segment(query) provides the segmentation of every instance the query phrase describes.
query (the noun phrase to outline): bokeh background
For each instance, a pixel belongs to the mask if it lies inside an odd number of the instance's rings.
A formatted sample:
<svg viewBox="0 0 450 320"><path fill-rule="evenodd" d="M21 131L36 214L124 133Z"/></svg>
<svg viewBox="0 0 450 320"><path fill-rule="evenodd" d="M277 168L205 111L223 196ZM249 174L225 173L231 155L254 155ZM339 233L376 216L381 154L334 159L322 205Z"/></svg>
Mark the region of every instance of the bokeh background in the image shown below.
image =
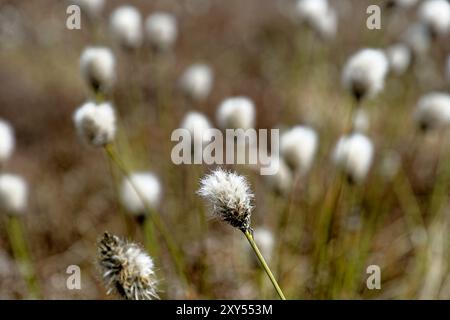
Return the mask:
<svg viewBox="0 0 450 320"><path fill-rule="evenodd" d="M414 107L420 96L431 91L448 91L449 84L444 71L450 44L448 35L440 37L424 57L401 76L389 75L383 93L364 104L370 119L368 133L375 146L375 157L370 175L363 185L347 186L337 212L345 213L348 221L337 232L338 246L330 241L327 263L317 266L314 256L317 234L316 221L335 170L330 158L332 149L345 127L353 99L341 86L342 67L351 54L364 47L384 48L399 41L409 25L417 20L416 6L408 9L386 9L386 1L377 2L382 8L382 29L368 31L366 8L375 1L355 0L329 0L338 15L338 31L329 39L323 39L307 26L296 20L289 0L134 0L121 1L107 0L100 17L93 22L82 16L82 30L67 30L66 25L68 1L47 0L31 1L0 1L0 117L14 126L17 143L16 151L3 170L22 175L30 185L29 204L23 219L26 237L39 283L40 297L46 299L108 299L96 265L96 240L106 230L143 244L144 236L135 223L130 236L120 214L121 208L105 153L80 142L71 120L74 110L93 95L82 79L79 69L80 53L89 45L109 46L116 56L118 79L111 97L121 119L118 138L123 157L133 170L151 170L160 178L163 188L163 200L158 211L184 254L187 275L197 298L215 299L276 298L269 283L259 274L241 233L214 220L208 221L208 233L203 233L198 213L205 206L195 194L199 177L210 169L206 166L175 166L170 160L170 135L189 110L201 111L215 123L216 108L225 97L245 94L255 102L257 128L285 128L305 123L316 129L320 138L319 151L308 178L301 181L293 193L289 221L281 232L284 236L281 284L288 298L418 298L445 299L450 297L448 222L448 191L441 196L442 213L429 212L431 199L437 179L439 158L446 156L442 131L424 136L418 132L412 119ZM114 42L108 30L108 18L113 9L125 3L137 7L144 17L155 11L168 11L178 18L179 36L172 52L161 56L151 55L148 50L126 51ZM263 227L273 231L276 243L280 215L290 197L275 194L263 178L251 168L242 166L233 168L248 177L255 192L254 228ZM3 222L0 226L0 299L24 299L30 297L18 264L13 257ZM179 89L178 81L184 69L196 62L208 63L214 72L214 84L210 96L202 103L189 103ZM162 298L181 298L180 281L163 241L159 239L160 250L155 262L160 280ZM383 176L383 160L393 149L399 155L403 174L391 180ZM382 272L382 290L366 290L366 267L371 264L380 265ZM81 290L68 290L66 269L70 264L81 267ZM164 117L158 114L159 90L164 90ZM268 261L277 271L277 258Z"/></svg>

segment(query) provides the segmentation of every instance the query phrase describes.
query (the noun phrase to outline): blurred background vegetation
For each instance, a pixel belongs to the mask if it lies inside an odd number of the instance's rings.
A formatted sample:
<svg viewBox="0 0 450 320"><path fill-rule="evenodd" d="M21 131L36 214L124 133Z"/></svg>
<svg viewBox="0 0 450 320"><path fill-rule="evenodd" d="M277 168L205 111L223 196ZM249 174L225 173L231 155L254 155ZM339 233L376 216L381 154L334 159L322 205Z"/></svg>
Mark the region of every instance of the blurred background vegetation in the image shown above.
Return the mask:
<svg viewBox="0 0 450 320"><path fill-rule="evenodd" d="M375 158L369 178L361 185L345 184L333 215L342 220L331 231L320 229L319 217L333 183L334 167L330 159L332 149L345 127L353 100L340 84L342 67L351 54L364 47L384 48L399 41L406 28L416 19L415 7L407 10L385 9L386 2L378 1L383 10L381 30L368 30L366 8L375 1L357 0L334 0L329 3L338 13L338 28L335 38L323 39L292 16L288 0L151 0L107 1L99 19L91 21L82 16L82 30L66 30L68 1L44 0L37 1L0 1L0 118L7 120L15 129L17 151L3 170L24 175L30 186L30 200L24 219L26 236L43 299L103 299L107 297L95 264L97 238L106 230L144 244L144 236L135 222L130 235L120 215L122 210L104 153L80 143L72 122L73 111L92 96L79 73L79 56L87 45L111 46L116 57L118 80L111 97L121 118L118 138L121 154L133 170L152 170L160 178L163 188L163 201L158 212L184 254L188 279L196 298L252 299L277 297L252 260L243 237L228 226L209 220L207 233L203 232L200 212L205 207L195 194L199 178L211 168L202 165L176 166L170 160L170 135L190 109L203 112L214 122L217 106L225 97L244 94L256 102L256 128L285 128L304 123L316 129L320 138L319 151L310 174L299 182L290 196L277 195L257 172L244 166L234 167L237 171L248 176L255 194L254 228L267 228L273 232L277 249L281 234L283 251L276 250L269 261L288 298L450 298L448 219L448 177L438 169L441 157L449 161L442 132L424 135L418 132L411 117L419 96L434 90L448 90L444 69L450 46L449 36L439 38L422 61L414 64L401 76L390 75L381 94L364 104L370 119L368 133L375 146ZM108 18L113 9L124 4L136 6L144 17L155 11L168 11L178 18L179 36L172 53L160 56L151 55L147 50L127 51L116 45L108 32ZM4 225L0 223L0 299L29 298L27 287L12 256ZM178 80L185 69L194 62L208 63L214 71L214 84L210 96L202 103L188 102L178 88ZM161 284L162 298L183 298L180 281L163 241L156 239L160 249L155 261ZM382 271L382 290L366 290L366 267L372 264L379 265ZM384 160L393 150L400 156L401 171L392 178L383 176ZM66 268L70 265L81 266L82 290L68 290ZM289 210L288 222L279 231L281 212ZM437 213L430 210L433 196L441 205ZM324 232L332 232L326 243L318 242ZM436 191L436 185L444 185L443 191Z"/></svg>

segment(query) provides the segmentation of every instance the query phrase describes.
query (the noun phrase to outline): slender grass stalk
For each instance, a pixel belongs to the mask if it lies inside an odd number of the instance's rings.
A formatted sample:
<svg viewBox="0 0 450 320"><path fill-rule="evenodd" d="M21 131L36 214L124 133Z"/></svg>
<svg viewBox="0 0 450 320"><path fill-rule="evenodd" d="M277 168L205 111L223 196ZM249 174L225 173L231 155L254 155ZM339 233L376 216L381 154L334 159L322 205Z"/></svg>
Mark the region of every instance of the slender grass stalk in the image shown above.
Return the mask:
<svg viewBox="0 0 450 320"><path fill-rule="evenodd" d="M173 261L175 264L177 272L182 281L185 288L188 292L185 293L190 297L190 290L187 278L185 271L184 260L181 253L167 228L163 222L160 218L158 214L155 213L154 209L150 208L147 204L139 189L135 186L133 182L129 179L128 181L134 189L144 205L147 214L151 221L162 236L166 244ZM120 158L116 153L111 145L105 146L105 150L108 156L117 166L121 171L124 176L128 178L130 176L130 172L123 163Z"/></svg>
<svg viewBox="0 0 450 320"><path fill-rule="evenodd" d="M118 180L114 171L113 164L112 160L108 157L107 159L110 173L113 183L114 191L114 195L118 200L119 198L119 192L118 187L119 185ZM133 230L131 222L127 214L123 209L123 207L119 205L119 211L124 223L126 230L127 235L131 237L132 235L133 237Z"/></svg>
<svg viewBox="0 0 450 320"><path fill-rule="evenodd" d="M258 248L250 231L245 229L244 233L249 243L254 251L264 270L267 274L275 289L281 300L286 300L286 299L282 291L275 278L265 260Z"/></svg>
<svg viewBox="0 0 450 320"><path fill-rule="evenodd" d="M282 282L283 278L283 251L285 239L284 235L284 231L288 225L289 217L293 201L294 195L293 197L297 185L298 177L295 177L289 194L288 199L286 206L282 210L280 219L279 219L277 228L276 233L276 238L278 242L276 253L278 257L277 256L276 262L277 260L276 270L278 277L278 281Z"/></svg>
<svg viewBox="0 0 450 320"><path fill-rule="evenodd" d="M23 227L22 222L19 217L12 215L7 215L7 231L11 247L14 257L19 264L19 269L23 277L26 282L29 293L32 299L39 299L40 295L40 291L37 278L34 270L29 251L27 243L25 239Z"/></svg>

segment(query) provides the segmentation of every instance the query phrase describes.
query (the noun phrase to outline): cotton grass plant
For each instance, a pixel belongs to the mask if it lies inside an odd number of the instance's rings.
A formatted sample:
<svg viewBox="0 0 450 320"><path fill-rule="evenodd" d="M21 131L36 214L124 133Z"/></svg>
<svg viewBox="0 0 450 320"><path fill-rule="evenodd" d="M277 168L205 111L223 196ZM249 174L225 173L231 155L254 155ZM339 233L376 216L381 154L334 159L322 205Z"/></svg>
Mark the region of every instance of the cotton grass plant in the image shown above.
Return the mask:
<svg viewBox="0 0 450 320"><path fill-rule="evenodd" d="M110 17L110 25L111 33L114 38L120 45L126 49L133 50L139 48L141 45L143 40L142 19L140 12L136 8L132 6L127 5L116 8L112 13Z"/></svg>
<svg viewBox="0 0 450 320"><path fill-rule="evenodd" d="M106 231L98 243L98 262L107 290L108 294L113 293L126 300L149 300L158 299L157 288L157 281L154 269L154 264L152 259L141 247L134 243L123 240L118 237L107 232Z"/></svg>
<svg viewBox="0 0 450 320"><path fill-rule="evenodd" d="M200 182L201 187L198 191L199 195L209 202L211 206L213 216L227 223L233 227L243 232L274 287L281 300L285 300L284 295L276 280L257 246L253 237L253 231L251 227L251 214L253 210L253 202L254 196L246 179L242 176L218 168L210 174L204 177Z"/></svg>

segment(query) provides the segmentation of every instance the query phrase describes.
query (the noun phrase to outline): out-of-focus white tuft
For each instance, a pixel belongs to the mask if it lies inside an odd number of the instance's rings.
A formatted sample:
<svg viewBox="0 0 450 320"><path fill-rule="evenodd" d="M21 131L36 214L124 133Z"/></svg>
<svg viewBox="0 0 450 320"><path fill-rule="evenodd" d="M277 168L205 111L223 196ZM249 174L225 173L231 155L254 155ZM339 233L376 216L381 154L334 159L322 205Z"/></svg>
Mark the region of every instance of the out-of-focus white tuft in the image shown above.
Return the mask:
<svg viewBox="0 0 450 320"><path fill-rule="evenodd" d="M159 50L164 51L168 50L172 48L176 40L178 35L177 22L176 17L168 13L162 12L157 12L148 16L145 21L145 28L146 36L150 44L155 48Z"/></svg>
<svg viewBox="0 0 450 320"><path fill-rule="evenodd" d="M403 40L405 43L411 50L414 55L419 57L425 55L429 49L431 45L431 38L427 28L424 24L420 23L416 23L409 26L403 35Z"/></svg>
<svg viewBox="0 0 450 320"><path fill-rule="evenodd" d="M200 144L202 145L210 141L208 135L206 134L208 130L212 128L211 124L207 117L203 114L199 112L191 112L193 111L187 113L182 122L181 127L188 130L191 135L191 139L192 143L196 144Z"/></svg>
<svg viewBox="0 0 450 320"><path fill-rule="evenodd" d="M10 174L0 174L0 211L9 214L22 214L26 208L27 204L28 192L28 187L26 181L22 177Z"/></svg>
<svg viewBox="0 0 450 320"><path fill-rule="evenodd" d="M298 18L302 21L306 23L314 30L320 35L325 38L331 38L335 36L337 29L337 15L335 11L330 7L327 0L298 0L295 8Z"/></svg>
<svg viewBox="0 0 450 320"><path fill-rule="evenodd" d="M296 126L281 135L280 142L280 152L283 158L292 170L304 175L309 171L314 160L318 146L318 137L316 132L311 128L304 126Z"/></svg>
<svg viewBox="0 0 450 320"><path fill-rule="evenodd" d="M212 214L222 220L230 224L230 225L243 231L249 230L250 226L250 222L251 212L253 208L252 204L254 196L246 179L241 175L218 168L208 175L201 179L198 194L209 202L212 207Z"/></svg>
<svg viewBox="0 0 450 320"><path fill-rule="evenodd" d="M14 150L15 144L14 130L13 129L10 125L10 124L5 121L1 119L0 120L0 165L1 165L10 158Z"/></svg>
<svg viewBox="0 0 450 320"><path fill-rule="evenodd" d="M360 183L365 179L370 169L372 162L374 150L371 140L366 136L359 133L354 133L350 135L341 137L336 146L333 153L333 159L335 163L347 176L352 182Z"/></svg>
<svg viewBox="0 0 450 320"><path fill-rule="evenodd" d="M389 63L390 70L392 70L395 74L400 75L404 73L408 68L410 64L411 60L411 51L408 46L404 44L398 43L387 48L386 53Z"/></svg>
<svg viewBox="0 0 450 320"><path fill-rule="evenodd" d="M367 133L370 127L370 120L368 112L363 108L358 108L353 114L353 131L361 133Z"/></svg>
<svg viewBox="0 0 450 320"><path fill-rule="evenodd" d="M208 65L199 63L189 66L183 74L180 80L180 84L181 88L186 95L192 99L197 101L201 101L207 98L211 90L213 82L213 73L211 69Z"/></svg>
<svg viewBox="0 0 450 320"><path fill-rule="evenodd" d="M424 0L418 9L419 18L423 24L424 24L428 27L432 34L437 35L443 35L448 33L450 29L450 3L446 0Z"/></svg>
<svg viewBox="0 0 450 320"><path fill-rule="evenodd" d="M362 49L350 57L344 67L342 75L342 82L344 87L352 93L357 100L367 97L372 97L379 93L384 88L384 81L388 70L389 64L385 54L382 50L374 49Z"/></svg>
<svg viewBox="0 0 450 320"><path fill-rule="evenodd" d="M254 127L255 121L255 107L253 102L249 98L240 96L225 99L219 106L218 110L216 115L219 126L223 129L249 129Z"/></svg>
<svg viewBox="0 0 450 320"><path fill-rule="evenodd" d="M115 81L116 76L114 55L110 49L105 47L87 47L83 52L80 59L80 67L82 76L91 88L95 91L100 91L105 92L111 89Z"/></svg>
<svg viewBox="0 0 450 320"><path fill-rule="evenodd" d="M450 95L446 93L438 92L432 92L421 97L418 102L416 108L414 115L416 121L420 128L424 130L433 129L446 126L450 124Z"/></svg>
<svg viewBox="0 0 450 320"><path fill-rule="evenodd" d="M119 44L126 48L134 49L140 47L142 43L143 34L142 27L142 18L140 12L134 7L129 5L125 5L117 8L113 11L110 17L110 28L113 36Z"/></svg>
<svg viewBox="0 0 450 320"><path fill-rule="evenodd" d="M127 242L114 235L105 232L98 244L98 259L104 281L108 289L107 294L114 292L124 299L129 300L146 300L159 299L156 290L157 281L155 276L153 259L137 244Z"/></svg>
<svg viewBox="0 0 450 320"><path fill-rule="evenodd" d="M278 171L272 175L265 175L263 176L265 180L268 184L270 188L272 188L274 192L280 195L287 195L291 189L293 182L293 178L292 173L290 169L282 158L274 158L270 161L275 161L279 163L274 167L278 167Z"/></svg>
<svg viewBox="0 0 450 320"><path fill-rule="evenodd" d="M80 8L83 15L84 13L91 19L97 18L101 13L104 8L105 2L105 0L69 0L71 1L66 1L71 4L78 5Z"/></svg>
<svg viewBox="0 0 450 320"><path fill-rule="evenodd" d="M124 179L121 190L121 201L125 208L131 213L137 215L144 215L148 213L146 208L155 209L159 206L162 190L159 180L152 172L135 172L129 177Z"/></svg>
<svg viewBox="0 0 450 320"><path fill-rule="evenodd" d="M114 108L110 103L106 103L97 104L93 102L87 102L75 111L73 118L75 126L79 135L87 142L95 146L103 146L113 141L116 131L116 120Z"/></svg>

